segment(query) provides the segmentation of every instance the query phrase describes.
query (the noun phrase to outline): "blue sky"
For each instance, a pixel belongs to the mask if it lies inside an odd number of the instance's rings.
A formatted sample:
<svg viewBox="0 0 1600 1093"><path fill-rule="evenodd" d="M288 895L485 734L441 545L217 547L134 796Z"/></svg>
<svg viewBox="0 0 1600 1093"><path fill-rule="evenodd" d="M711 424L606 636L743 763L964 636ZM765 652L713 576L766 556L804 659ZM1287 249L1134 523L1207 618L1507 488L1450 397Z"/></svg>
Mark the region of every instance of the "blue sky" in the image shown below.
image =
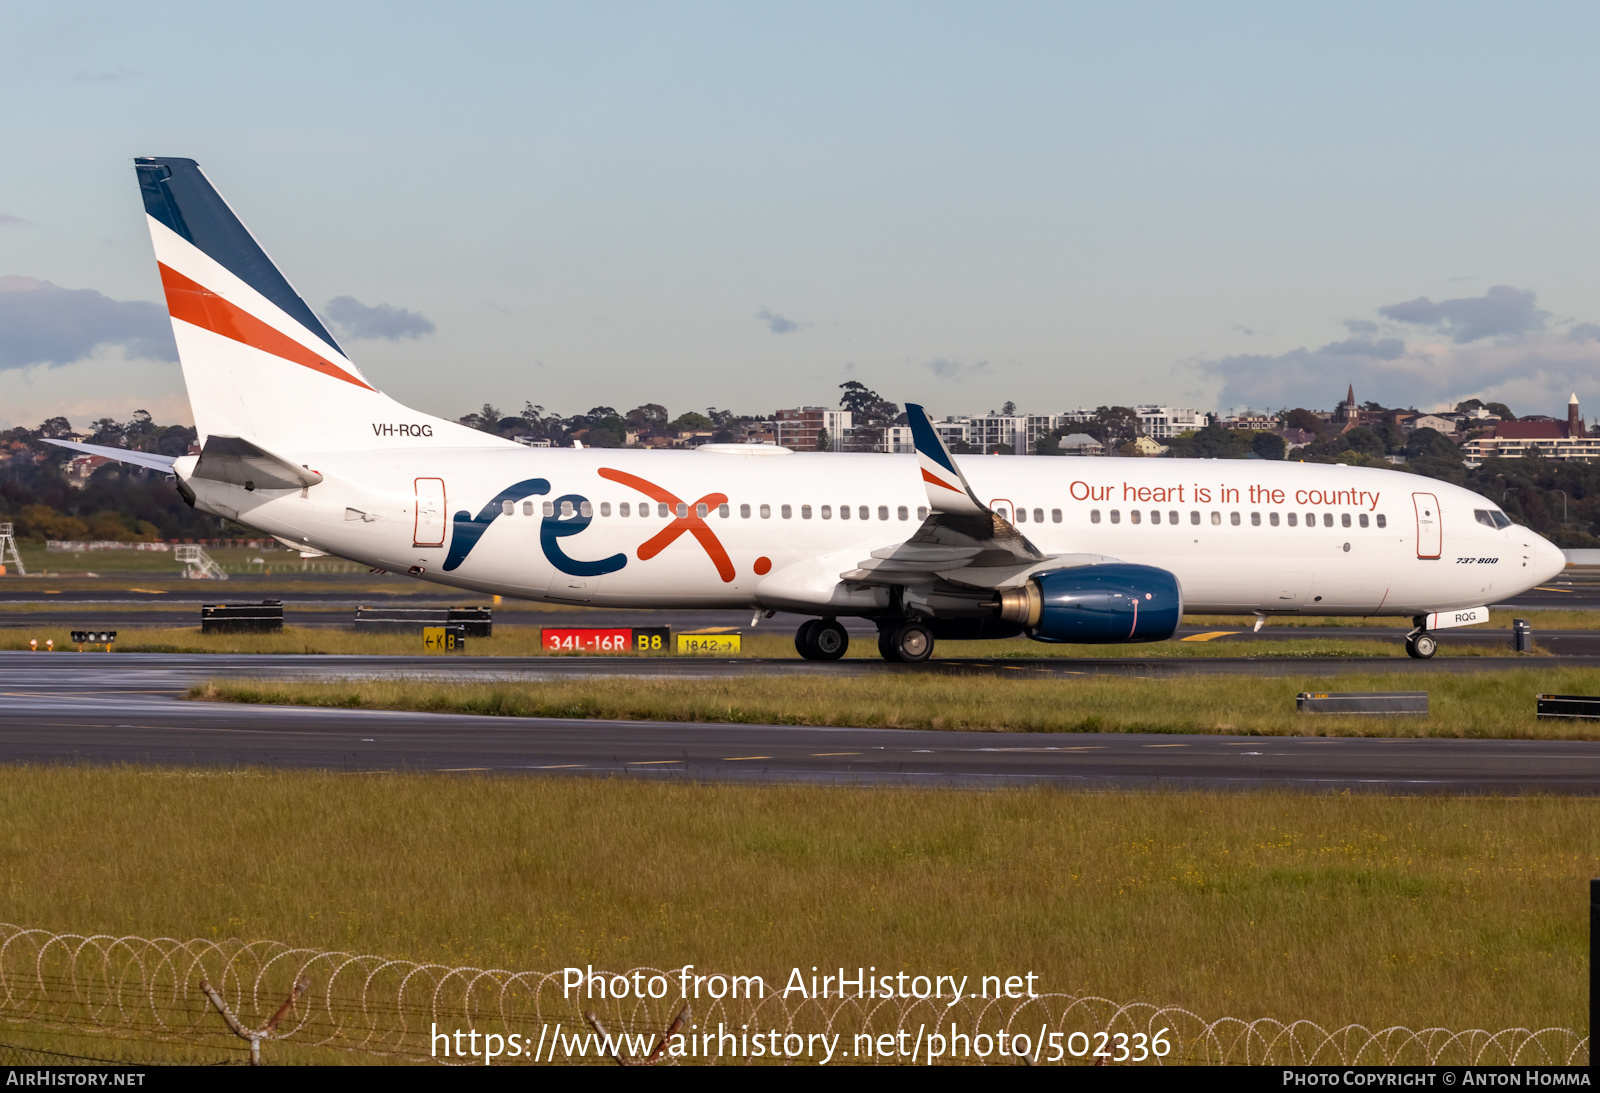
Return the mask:
<svg viewBox="0 0 1600 1093"><path fill-rule="evenodd" d="M121 5L0 3L0 66L9 164L0 187L0 426L150 409L160 418L187 417L178 370L150 334L148 303L162 299L131 168L135 154L195 157L313 306L339 323L351 354L374 381L402 400L452 418L489 401L513 411L529 400L565 412L660 401L675 412L712 405L751 412L832 400L845 378L942 412L1165 400L1205 407L1331 405L1353 381L1359 398L1432 407L1473 395L1505 399L1521 412L1561 413L1568 390L1600 407L1600 152L1591 115L1600 78L1590 55L1600 9L1578 5L1083 5L793 4Z"/></svg>

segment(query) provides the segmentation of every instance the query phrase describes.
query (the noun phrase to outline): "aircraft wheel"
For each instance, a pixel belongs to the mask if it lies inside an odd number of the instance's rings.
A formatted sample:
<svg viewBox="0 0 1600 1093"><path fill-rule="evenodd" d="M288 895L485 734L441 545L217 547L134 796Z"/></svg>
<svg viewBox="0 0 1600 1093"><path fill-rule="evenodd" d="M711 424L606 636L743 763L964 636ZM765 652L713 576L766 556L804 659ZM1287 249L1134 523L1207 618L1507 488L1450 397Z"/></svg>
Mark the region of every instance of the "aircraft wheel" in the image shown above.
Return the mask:
<svg viewBox="0 0 1600 1093"><path fill-rule="evenodd" d="M929 628L922 623L910 622L901 624L880 634L879 643L880 652L886 660L905 663L915 663L927 660L931 656L934 646L934 638Z"/></svg>
<svg viewBox="0 0 1600 1093"><path fill-rule="evenodd" d="M1437 650L1437 639L1424 632L1409 636L1406 640L1406 650L1409 656L1416 659L1428 659L1433 657Z"/></svg>
<svg viewBox="0 0 1600 1093"><path fill-rule="evenodd" d="M814 652L811 659L831 661L841 659L848 649L849 639L844 627L835 620L818 620L810 636L810 643Z"/></svg>
<svg viewBox="0 0 1600 1093"><path fill-rule="evenodd" d="M813 651L812 636L816 628L820 623L821 619L808 619L798 627L795 638L795 645L798 653L805 659L818 659Z"/></svg>

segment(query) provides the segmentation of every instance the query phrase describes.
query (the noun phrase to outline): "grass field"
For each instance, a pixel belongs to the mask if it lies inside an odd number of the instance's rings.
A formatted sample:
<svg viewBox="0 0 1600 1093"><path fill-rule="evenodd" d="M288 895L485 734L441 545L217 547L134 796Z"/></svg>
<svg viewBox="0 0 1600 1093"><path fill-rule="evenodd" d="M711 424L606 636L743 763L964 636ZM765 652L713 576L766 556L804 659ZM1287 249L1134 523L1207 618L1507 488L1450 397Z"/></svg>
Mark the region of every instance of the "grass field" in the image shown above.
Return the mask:
<svg viewBox="0 0 1600 1093"><path fill-rule="evenodd" d="M1030 679L1023 672L1008 677L898 675L856 679L759 677L701 679L606 678L534 683L446 683L419 681L256 682L214 681L189 692L197 700L466 713L499 716L589 718L1028 732L1114 732L1600 740L1600 727L1591 722L1535 718L1535 693L1597 693L1600 670L1550 667L1477 674L1389 675L1366 673L1296 677L1195 676L1167 679L1085 676L1075 679ZM1427 689L1431 713L1425 717L1343 717L1297 714L1294 695L1304 690L1389 691Z"/></svg>
<svg viewBox="0 0 1600 1093"><path fill-rule="evenodd" d="M1586 800L1403 798L1253 794L996 792L659 784L612 780L0 767L0 916L10 921L82 933L255 939L509 969L696 965L783 980L791 967L872 965L889 970L1038 973L1040 989L1181 1004L1202 1015L1493 1029L1587 1026L1587 879L1600 873L1600 811Z"/></svg>

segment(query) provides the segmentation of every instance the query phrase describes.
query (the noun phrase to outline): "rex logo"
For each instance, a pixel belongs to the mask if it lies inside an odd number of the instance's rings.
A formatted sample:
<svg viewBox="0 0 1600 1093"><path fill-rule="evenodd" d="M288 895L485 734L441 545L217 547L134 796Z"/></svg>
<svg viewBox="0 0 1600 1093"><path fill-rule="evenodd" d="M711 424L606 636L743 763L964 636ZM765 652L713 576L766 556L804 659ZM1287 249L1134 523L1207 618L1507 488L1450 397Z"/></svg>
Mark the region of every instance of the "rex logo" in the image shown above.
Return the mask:
<svg viewBox="0 0 1600 1093"><path fill-rule="evenodd" d="M735 570L728 554L713 531L698 514L698 507L724 505L728 497L721 493L709 493L690 505L660 486L631 474L605 467L597 472L604 478L635 489L668 508L676 518L636 549L640 561L649 561L687 532L699 542L725 583L735 580ZM592 562L568 556L559 540L584 532L593 520L582 512L588 498L569 493L551 501L551 514L541 517L540 546L547 560L559 571L576 576L597 576L621 570L627 563L626 554L619 553ZM474 516L466 509L454 513L449 551L442 568L446 571L458 570L491 524L511 506L529 497L549 495L552 486L545 478L526 479L499 492Z"/></svg>

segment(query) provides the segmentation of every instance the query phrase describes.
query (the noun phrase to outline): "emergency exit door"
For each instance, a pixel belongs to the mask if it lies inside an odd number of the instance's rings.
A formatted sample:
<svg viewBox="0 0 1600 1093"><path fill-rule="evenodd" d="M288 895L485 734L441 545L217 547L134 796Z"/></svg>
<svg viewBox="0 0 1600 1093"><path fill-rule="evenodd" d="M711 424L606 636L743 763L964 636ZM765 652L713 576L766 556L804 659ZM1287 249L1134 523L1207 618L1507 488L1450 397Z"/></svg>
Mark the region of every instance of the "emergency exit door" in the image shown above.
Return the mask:
<svg viewBox="0 0 1600 1093"><path fill-rule="evenodd" d="M1417 558L1422 559L1439 559L1442 552L1442 536L1440 515L1437 497L1430 493L1414 493L1413 497L1417 527Z"/></svg>
<svg viewBox="0 0 1600 1093"><path fill-rule="evenodd" d="M446 505L445 484L441 478L416 478L415 483L415 515L413 544L417 547L442 547L445 541L446 529Z"/></svg>

